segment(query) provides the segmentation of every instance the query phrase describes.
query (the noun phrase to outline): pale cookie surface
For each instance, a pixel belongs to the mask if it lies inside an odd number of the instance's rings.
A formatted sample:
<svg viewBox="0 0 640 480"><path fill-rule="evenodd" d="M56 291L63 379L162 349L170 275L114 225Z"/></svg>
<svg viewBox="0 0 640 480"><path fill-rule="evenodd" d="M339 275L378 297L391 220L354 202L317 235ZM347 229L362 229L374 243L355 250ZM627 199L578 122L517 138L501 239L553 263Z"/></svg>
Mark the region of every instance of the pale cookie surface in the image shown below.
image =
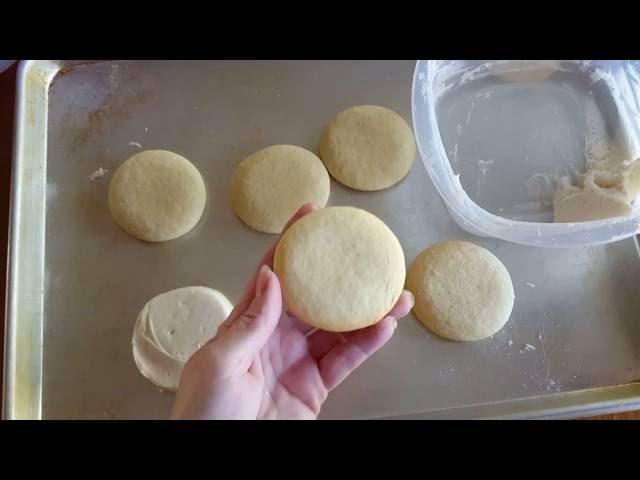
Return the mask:
<svg viewBox="0 0 640 480"><path fill-rule="evenodd" d="M375 191L391 187L407 175L416 157L416 145L412 130L404 119L392 110L377 106L356 106L341 112L330 122L323 132L319 146L320 156L332 176L341 183L356 190Z"/></svg>
<svg viewBox="0 0 640 480"><path fill-rule="evenodd" d="M281 282L283 297L288 310L309 325L326 331L343 332L364 328L380 321L396 303L402 291L406 273L403 250L398 240L391 230L377 217L363 210L351 207L328 207L305 216L293 224L283 235L275 252L274 269Z"/></svg>
<svg viewBox="0 0 640 480"><path fill-rule="evenodd" d="M142 240L153 242L168 241L179 237L190 231L198 222L202 216L206 205L206 187L201 175L195 166L185 158L173 152L161 150L148 150L134 155L125 161L116 171L110 183L109 192L109 207L114 220L128 233Z"/></svg>
<svg viewBox="0 0 640 480"><path fill-rule="evenodd" d="M276 145L261 150L248 157L239 164L231 180L230 195L231 206L238 217L248 226L259 231L269 233L281 233L288 220L306 203L313 202L320 207L324 207L328 200L330 189L330 180L328 172L319 158L311 152L300 147L289 145Z"/></svg>
<svg viewBox="0 0 640 480"><path fill-rule="evenodd" d="M215 335L219 325L227 318L232 309L232 305L222 293L206 287L196 286L176 289L156 296L147 303L139 314L133 331L132 346L135 362L142 375L162 389L173 391L177 390L181 373L186 362L190 356Z"/></svg>
<svg viewBox="0 0 640 480"><path fill-rule="evenodd" d="M509 319L513 306L515 297L510 275L500 260L487 250L471 243L459 241L446 241L432 246L420 253L410 266L407 277L407 287L415 296L414 314L430 331L444 338L460 341L474 341L486 338L499 331Z"/></svg>

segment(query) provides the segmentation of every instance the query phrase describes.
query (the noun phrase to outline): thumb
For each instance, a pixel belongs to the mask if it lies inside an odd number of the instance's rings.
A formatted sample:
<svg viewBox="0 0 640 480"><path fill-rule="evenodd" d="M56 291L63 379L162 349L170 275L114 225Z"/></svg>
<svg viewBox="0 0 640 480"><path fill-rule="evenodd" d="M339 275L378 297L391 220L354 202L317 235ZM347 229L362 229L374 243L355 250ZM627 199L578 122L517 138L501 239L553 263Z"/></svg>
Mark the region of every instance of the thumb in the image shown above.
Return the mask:
<svg viewBox="0 0 640 480"><path fill-rule="evenodd" d="M222 352L228 366L242 370L247 370L253 360L266 343L274 331L279 321L282 310L282 301L280 285L277 277L267 265L263 265L258 275L254 297L246 311L239 316L217 342L217 346Z"/></svg>

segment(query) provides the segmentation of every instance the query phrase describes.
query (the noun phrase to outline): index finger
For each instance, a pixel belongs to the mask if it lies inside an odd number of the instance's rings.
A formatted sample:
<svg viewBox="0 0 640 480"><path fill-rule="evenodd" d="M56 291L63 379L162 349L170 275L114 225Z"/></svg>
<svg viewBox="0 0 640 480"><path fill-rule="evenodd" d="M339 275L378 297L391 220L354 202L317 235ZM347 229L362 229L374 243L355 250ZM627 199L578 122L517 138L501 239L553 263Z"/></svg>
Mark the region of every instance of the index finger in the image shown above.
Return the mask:
<svg viewBox="0 0 640 480"><path fill-rule="evenodd" d="M260 269L263 265L268 265L271 269L273 266L273 262L276 249L279 242L286 230L298 220L303 217L319 209L319 207L313 203L307 203L298 210L286 224L281 235L271 248L267 251L259 262L254 272L249 281L241 298L232 311L225 323L230 323L248 308L251 301L255 295L256 282Z"/></svg>
<svg viewBox="0 0 640 480"><path fill-rule="evenodd" d="M260 269L265 264L272 268L275 253L278 243L286 231L297 221L301 218L319 209L319 208L315 203L311 202L304 205L295 213L285 226L280 236L273 246L271 247L263 257L257 267L252 278L254 282Z"/></svg>

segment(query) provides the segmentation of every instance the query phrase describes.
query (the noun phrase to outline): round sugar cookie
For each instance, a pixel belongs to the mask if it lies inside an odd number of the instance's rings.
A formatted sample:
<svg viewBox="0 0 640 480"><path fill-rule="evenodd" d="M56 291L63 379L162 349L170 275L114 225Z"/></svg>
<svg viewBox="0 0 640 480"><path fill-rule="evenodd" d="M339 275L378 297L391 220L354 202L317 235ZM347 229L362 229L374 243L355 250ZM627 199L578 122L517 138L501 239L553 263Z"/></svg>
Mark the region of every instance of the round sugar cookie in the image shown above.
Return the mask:
<svg viewBox="0 0 640 480"><path fill-rule="evenodd" d="M329 174L320 159L313 153L303 148L290 145L276 145L262 149L248 157L239 164L231 180L230 193L231 206L236 215L248 226L256 230L267 233L281 233L288 220L306 203L313 202L320 207L324 207L328 200L330 189Z"/></svg>
<svg viewBox="0 0 640 480"><path fill-rule="evenodd" d="M343 332L360 329L376 323L388 313L398 300L403 288L406 273L403 250L396 236L380 219L366 211L351 207L328 207L305 216L293 224L283 235L276 249L273 269L280 279L283 297L288 310L309 325L326 331Z"/></svg>
<svg viewBox="0 0 640 480"><path fill-rule="evenodd" d="M418 319L432 332L447 339L459 341L474 341L484 339L498 332L509 319L515 299L511 278L507 270L497 257L487 250L472 243L460 241L445 241L434 245L421 252L411 264L407 277L407 288L413 293L415 300L414 312Z"/></svg>
<svg viewBox="0 0 640 480"><path fill-rule="evenodd" d="M168 241L180 237L193 229L202 216L206 205L206 187L201 175L195 166L181 155L166 150L147 150L134 155L121 164L112 177L109 188L109 208L114 219L123 229L136 238L150 242Z"/></svg>
<svg viewBox="0 0 640 480"><path fill-rule="evenodd" d="M319 146L320 157L333 177L341 183L353 189L365 191L375 191L389 188L404 178L409 171L416 157L416 146L413 132L405 120L395 112L384 107L367 105L353 107L339 113L327 126L322 135Z"/></svg>

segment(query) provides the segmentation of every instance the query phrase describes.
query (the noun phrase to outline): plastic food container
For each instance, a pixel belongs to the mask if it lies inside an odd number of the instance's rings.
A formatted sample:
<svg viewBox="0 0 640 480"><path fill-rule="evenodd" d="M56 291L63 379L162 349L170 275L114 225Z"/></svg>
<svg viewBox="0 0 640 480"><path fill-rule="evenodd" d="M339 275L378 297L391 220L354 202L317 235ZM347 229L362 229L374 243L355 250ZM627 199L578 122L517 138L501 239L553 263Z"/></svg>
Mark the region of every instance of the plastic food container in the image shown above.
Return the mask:
<svg viewBox="0 0 640 480"><path fill-rule="evenodd" d="M640 232L640 209L636 198L633 216L628 217L576 223L553 223L552 199L556 180L563 175L574 176L585 171L586 155L593 149L611 148L622 143L636 159L640 154L640 61L488 61L420 60L416 64L412 90L413 123L419 151L430 178L454 219L462 228L476 235L497 238L520 244L545 247L569 247L608 243L630 237Z"/></svg>

